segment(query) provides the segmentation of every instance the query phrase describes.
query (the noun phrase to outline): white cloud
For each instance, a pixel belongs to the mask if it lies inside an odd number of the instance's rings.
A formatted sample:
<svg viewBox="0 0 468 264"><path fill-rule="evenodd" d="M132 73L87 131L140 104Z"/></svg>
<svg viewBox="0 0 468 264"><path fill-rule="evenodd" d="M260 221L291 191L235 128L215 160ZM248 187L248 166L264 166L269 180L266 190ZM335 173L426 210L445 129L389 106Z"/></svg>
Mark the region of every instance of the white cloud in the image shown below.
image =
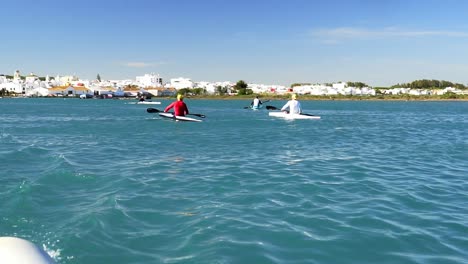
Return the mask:
<svg viewBox="0 0 468 264"><path fill-rule="evenodd" d="M468 32L452 31L445 31L417 30L406 30L393 27L389 27L381 29L353 28L354 27L339 27L341 28L323 29L316 29L311 31L311 35L318 38L322 39L326 43L337 43L341 40L348 39L366 39L389 38L393 38L404 37L408 38L425 37L453 37L464 38L468 37Z"/></svg>

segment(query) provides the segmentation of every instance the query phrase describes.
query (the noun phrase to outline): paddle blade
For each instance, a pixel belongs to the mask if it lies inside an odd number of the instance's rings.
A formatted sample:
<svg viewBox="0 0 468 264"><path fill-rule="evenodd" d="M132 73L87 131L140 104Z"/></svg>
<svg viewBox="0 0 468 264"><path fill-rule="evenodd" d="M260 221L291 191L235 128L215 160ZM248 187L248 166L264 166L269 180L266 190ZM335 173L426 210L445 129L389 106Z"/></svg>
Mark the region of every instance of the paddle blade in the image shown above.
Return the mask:
<svg viewBox="0 0 468 264"><path fill-rule="evenodd" d="M160 112L158 109L152 108L147 108L147 112L150 113L155 113Z"/></svg>
<svg viewBox="0 0 468 264"><path fill-rule="evenodd" d="M267 110L280 110L280 109L274 106L268 105L266 107Z"/></svg>
<svg viewBox="0 0 468 264"><path fill-rule="evenodd" d="M189 114L191 115L203 118L207 117L206 116L202 114Z"/></svg>

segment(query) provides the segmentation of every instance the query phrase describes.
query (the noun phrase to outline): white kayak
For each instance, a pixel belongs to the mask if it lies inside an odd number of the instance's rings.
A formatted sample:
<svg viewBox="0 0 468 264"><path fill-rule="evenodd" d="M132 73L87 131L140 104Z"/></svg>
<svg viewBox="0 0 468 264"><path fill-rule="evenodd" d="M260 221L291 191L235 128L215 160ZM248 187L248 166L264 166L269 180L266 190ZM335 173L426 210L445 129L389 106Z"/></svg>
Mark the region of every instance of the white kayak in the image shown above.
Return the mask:
<svg viewBox="0 0 468 264"><path fill-rule="evenodd" d="M262 109L263 105L258 105L260 106L250 106L250 109L256 111L254 110L258 110Z"/></svg>
<svg viewBox="0 0 468 264"><path fill-rule="evenodd" d="M197 122L202 122L202 120L197 119L185 116L174 116L174 114L170 113L159 113L159 116L166 118L173 119L177 121Z"/></svg>
<svg viewBox="0 0 468 264"><path fill-rule="evenodd" d="M283 112L269 112L269 116L278 117L286 119L320 119L320 116L313 115L307 114L301 113L303 114L291 114Z"/></svg>

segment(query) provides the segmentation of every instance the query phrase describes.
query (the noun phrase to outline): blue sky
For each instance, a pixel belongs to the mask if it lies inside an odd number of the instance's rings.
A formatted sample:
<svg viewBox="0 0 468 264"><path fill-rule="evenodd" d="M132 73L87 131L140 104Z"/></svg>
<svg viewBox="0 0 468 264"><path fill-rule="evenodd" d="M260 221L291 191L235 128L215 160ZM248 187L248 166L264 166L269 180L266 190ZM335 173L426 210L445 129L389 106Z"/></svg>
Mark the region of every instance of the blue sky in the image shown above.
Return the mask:
<svg viewBox="0 0 468 264"><path fill-rule="evenodd" d="M33 72L41 76L70 75L75 74L84 79L95 79L98 73L104 79L126 79L152 72L160 74L165 81L177 77L185 77L197 81L233 81L244 80L250 83L279 84L286 85L297 82L319 83L341 81L361 81L373 86L386 86L418 79L436 79L468 84L468 1L460 0L385 0L330 0L326 1L304 0L119 0L110 1L90 0L17 0L2 2L0 16L0 51L0 73L11 74L18 68L23 75Z"/></svg>

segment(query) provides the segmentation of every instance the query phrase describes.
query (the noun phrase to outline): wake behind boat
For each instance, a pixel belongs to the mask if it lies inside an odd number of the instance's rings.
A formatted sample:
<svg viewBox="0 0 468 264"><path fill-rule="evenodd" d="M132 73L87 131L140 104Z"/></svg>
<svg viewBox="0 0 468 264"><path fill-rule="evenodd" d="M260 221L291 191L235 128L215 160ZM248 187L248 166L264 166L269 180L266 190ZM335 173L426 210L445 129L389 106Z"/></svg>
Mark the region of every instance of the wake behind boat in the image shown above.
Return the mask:
<svg viewBox="0 0 468 264"><path fill-rule="evenodd" d="M157 105L161 104L161 102L151 101L140 101L136 102L131 102L128 104L156 104L154 105L159 104Z"/></svg>
<svg viewBox="0 0 468 264"><path fill-rule="evenodd" d="M157 105L161 104L161 102L149 101L140 101L135 104L159 104Z"/></svg>
<svg viewBox="0 0 468 264"><path fill-rule="evenodd" d="M293 119L291 120L298 119L320 119L321 117L319 116L308 114L303 113L299 114L291 114L284 112L269 112L269 116L282 118L287 119Z"/></svg>
<svg viewBox="0 0 468 264"><path fill-rule="evenodd" d="M142 104L153 105L157 105L161 104L161 102L149 101L139 101L137 102L130 102L127 104Z"/></svg>

